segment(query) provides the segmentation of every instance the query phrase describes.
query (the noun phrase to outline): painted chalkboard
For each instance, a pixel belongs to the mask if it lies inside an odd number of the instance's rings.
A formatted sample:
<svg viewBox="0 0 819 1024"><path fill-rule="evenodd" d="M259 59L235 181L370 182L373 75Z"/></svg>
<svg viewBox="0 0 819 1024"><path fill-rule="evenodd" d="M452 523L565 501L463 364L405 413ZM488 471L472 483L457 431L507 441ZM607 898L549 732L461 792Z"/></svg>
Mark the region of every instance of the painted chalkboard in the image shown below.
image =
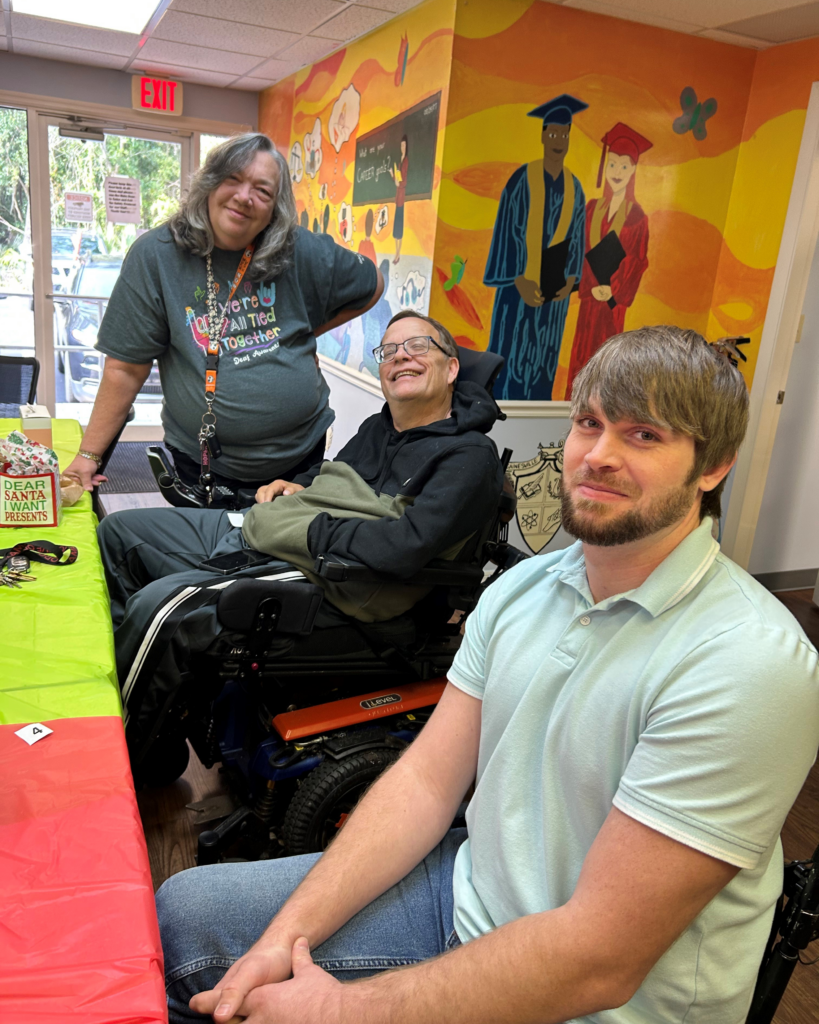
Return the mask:
<svg viewBox="0 0 819 1024"><path fill-rule="evenodd" d="M356 147L353 206L393 201L396 195L395 181L389 172L396 165L400 165L400 140L406 134L408 141L408 157L406 201L431 198L433 182L441 95L439 91L376 129L358 137Z"/></svg>

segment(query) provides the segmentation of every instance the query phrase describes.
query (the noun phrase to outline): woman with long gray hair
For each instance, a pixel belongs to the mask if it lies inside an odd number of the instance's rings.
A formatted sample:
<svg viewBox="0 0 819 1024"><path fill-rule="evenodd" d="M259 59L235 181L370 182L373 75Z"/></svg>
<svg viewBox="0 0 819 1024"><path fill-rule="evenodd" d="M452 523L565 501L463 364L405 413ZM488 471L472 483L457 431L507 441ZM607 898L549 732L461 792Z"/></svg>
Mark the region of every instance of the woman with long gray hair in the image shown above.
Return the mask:
<svg viewBox="0 0 819 1024"><path fill-rule="evenodd" d="M323 458L325 433L334 415L328 404L329 392L316 359L316 336L363 313L379 299L384 282L372 262L334 243L329 235L316 235L299 228L287 163L265 134L236 135L210 151L173 218L135 240L126 257L98 334L97 349L106 355L103 377L79 456L66 469L89 489L106 479L98 473L99 458L116 434L157 359L163 392L162 423L179 482L213 507L238 507L247 503L247 493L277 478L290 479Z"/></svg>

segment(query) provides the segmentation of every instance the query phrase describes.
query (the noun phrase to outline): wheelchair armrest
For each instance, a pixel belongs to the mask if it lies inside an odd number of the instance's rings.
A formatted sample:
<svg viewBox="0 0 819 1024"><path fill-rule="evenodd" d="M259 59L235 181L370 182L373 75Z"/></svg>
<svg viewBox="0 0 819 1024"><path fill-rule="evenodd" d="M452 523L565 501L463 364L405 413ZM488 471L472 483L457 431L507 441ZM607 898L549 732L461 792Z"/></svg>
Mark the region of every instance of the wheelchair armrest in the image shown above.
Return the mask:
<svg viewBox="0 0 819 1024"><path fill-rule="evenodd" d="M408 585L433 586L438 585L467 587L479 585L484 577L483 567L471 563L459 563L441 559L434 559L417 573L408 578L399 580L387 573L378 572L363 564L328 560L323 556L319 556L314 563L314 573L329 582L399 582Z"/></svg>

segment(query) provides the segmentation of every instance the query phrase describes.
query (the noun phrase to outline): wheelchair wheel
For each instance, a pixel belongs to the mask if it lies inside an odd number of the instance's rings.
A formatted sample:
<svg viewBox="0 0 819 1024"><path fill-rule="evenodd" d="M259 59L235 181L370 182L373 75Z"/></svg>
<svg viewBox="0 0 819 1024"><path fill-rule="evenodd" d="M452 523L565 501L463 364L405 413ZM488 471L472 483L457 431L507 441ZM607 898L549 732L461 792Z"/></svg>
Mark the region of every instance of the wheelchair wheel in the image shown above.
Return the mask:
<svg viewBox="0 0 819 1024"><path fill-rule="evenodd" d="M381 773L398 759L399 752L391 749L373 749L356 754L339 761L325 761L304 777L287 810L282 829L282 837L287 856L323 851L337 834L362 795Z"/></svg>

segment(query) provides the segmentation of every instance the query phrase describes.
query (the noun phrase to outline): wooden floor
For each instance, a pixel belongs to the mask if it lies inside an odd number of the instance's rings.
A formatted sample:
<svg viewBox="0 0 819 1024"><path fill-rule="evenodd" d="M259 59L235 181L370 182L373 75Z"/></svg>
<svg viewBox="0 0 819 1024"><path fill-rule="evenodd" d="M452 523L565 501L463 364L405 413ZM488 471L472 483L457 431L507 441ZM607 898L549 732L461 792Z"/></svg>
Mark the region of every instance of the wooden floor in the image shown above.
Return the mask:
<svg viewBox="0 0 819 1024"><path fill-rule="evenodd" d="M819 762L813 767L799 796L786 820L781 836L786 860L805 859L811 856L819 844ZM797 965L775 1018L776 1024L816 1024L819 1019L819 963L810 967ZM819 610L812 602L813 590L782 592L776 595L792 612L814 645L819 649ZM814 943L805 954L805 959L812 959L819 955L818 943Z"/></svg>
<svg viewBox="0 0 819 1024"><path fill-rule="evenodd" d="M219 809L219 802L227 799L227 790L217 768L206 770L191 751L191 762L183 777L173 785L162 789L144 790L137 797L144 825L155 889L174 873L195 865L196 840L205 823L202 818ZM806 859L819 844L819 763L813 768L801 793L787 819L781 835L786 859ZM819 1019L819 964L811 967L797 966L775 1019L776 1024L816 1024ZM812 590L784 592L777 595L796 617L813 643L819 647L819 609L812 605ZM110 495L105 498L108 511L114 511L114 499L136 498L145 501L140 507L150 507L151 494L128 496ZM188 810L187 805L200 802L207 804L205 811ZM135 502L123 501L120 507L135 507ZM809 955L818 956L819 951L812 946ZM159 505L165 502L157 495Z"/></svg>

